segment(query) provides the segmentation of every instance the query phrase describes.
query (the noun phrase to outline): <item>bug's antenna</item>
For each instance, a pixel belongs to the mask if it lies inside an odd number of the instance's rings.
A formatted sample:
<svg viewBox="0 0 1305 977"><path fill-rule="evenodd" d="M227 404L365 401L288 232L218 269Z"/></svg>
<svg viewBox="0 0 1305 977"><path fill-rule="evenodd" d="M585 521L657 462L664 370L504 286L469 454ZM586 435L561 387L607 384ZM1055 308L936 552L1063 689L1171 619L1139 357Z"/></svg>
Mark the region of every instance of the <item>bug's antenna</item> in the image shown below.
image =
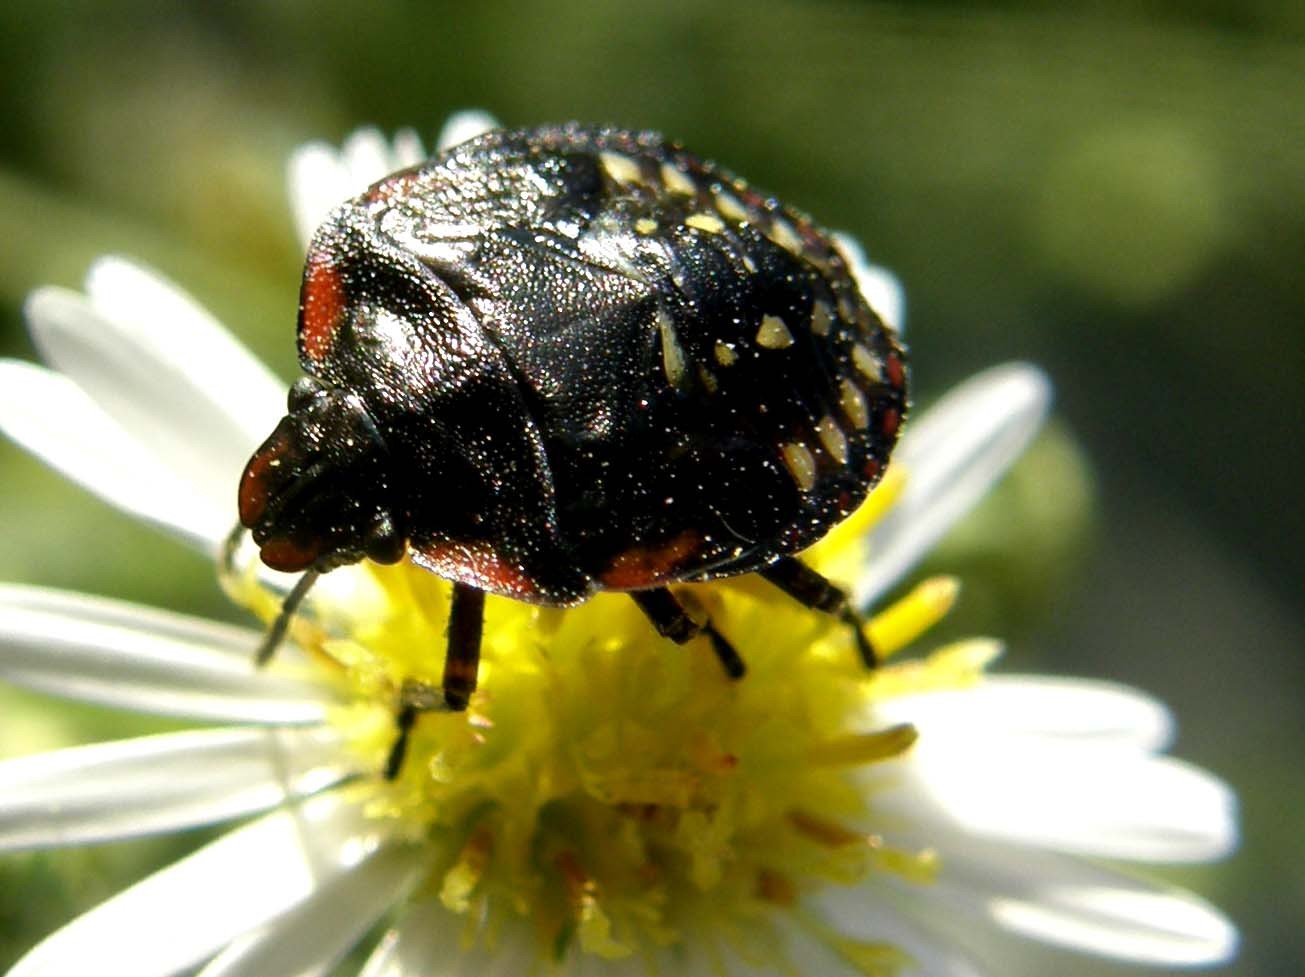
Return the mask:
<svg viewBox="0 0 1305 977"><path fill-rule="evenodd" d="M319 571L309 570L302 574L285 598L278 614L259 645L255 658L256 665L262 667L268 662L284 637L292 618L308 592L320 575Z"/></svg>

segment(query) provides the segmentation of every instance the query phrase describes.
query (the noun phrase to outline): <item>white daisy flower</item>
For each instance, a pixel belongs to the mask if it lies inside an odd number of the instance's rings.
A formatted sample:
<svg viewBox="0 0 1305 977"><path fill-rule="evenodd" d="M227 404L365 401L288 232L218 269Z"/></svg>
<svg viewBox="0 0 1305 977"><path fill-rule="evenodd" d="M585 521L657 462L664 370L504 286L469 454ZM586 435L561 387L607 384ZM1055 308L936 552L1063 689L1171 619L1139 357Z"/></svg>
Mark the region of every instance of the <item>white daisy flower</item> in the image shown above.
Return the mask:
<svg viewBox="0 0 1305 977"><path fill-rule="evenodd" d="M1231 956L1237 936L1225 917L1193 895L1145 881L1102 861L1191 862L1222 856L1235 842L1234 798L1212 775L1164 755L1173 727L1164 707L1134 690L1103 682L983 673L998 643L967 640L903 662L891 657L945 614L958 593L952 578L929 578L869 620L869 636L890 660L873 674L859 668L846 629L739 578L693 588L749 658L746 680L727 682L709 651L667 648L627 600L604 594L569 612L488 600L481 686L466 713L422 716L397 779L379 776L392 739L396 691L405 679L435 679L448 601L446 583L411 566L340 568L311 593L282 656L261 672L251 662L260 632L28 585L0 586L0 679L57 695L215 724L196 730L62 750L0 763L0 847L26 849L103 841L246 818L222 837L74 920L28 952L10 977L83 973L152 977L197 970L205 976L323 975L383 919L389 927L361 970L366 977L511 973L933 975L1010 974L1039 944L1165 967L1208 964ZM218 558L227 592L266 620L274 615L286 585L239 550L225 553L240 467L281 414L285 388L182 292L134 264L110 257L93 266L84 294L43 288L27 304L32 333L51 368L0 361L0 428L88 489ZM888 476L860 512L807 554L820 570L851 585L864 606L892 588L1026 447L1048 407L1049 387L1037 369L1017 363L984 372L911 423ZM368 130L337 150L310 145L291 164L294 209L304 235L331 205L424 152L410 133L390 144ZM900 289L868 266L859 277L888 316L901 323ZM483 116L459 116L447 131L455 142L489 123Z"/></svg>

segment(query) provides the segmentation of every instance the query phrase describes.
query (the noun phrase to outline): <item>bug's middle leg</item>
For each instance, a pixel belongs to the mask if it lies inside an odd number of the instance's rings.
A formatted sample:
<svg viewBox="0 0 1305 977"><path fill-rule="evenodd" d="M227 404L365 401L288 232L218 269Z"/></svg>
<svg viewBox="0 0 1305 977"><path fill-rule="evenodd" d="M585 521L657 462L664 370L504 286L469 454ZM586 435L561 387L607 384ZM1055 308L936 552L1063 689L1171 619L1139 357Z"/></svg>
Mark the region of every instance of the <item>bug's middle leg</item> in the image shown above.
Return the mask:
<svg viewBox="0 0 1305 977"><path fill-rule="evenodd" d="M448 637L442 684L443 709L457 712L465 710L471 694L476 689L483 627L484 591L460 584L454 584L448 628ZM394 779L402 767L413 725L421 712L440 708L440 703L432 701L429 688L422 684L405 685L400 695L400 707L396 717L397 734L385 766L385 779Z"/></svg>
<svg viewBox="0 0 1305 977"><path fill-rule="evenodd" d="M849 626L864 664L868 668L876 668L879 662L878 656L865 633L863 618L849 603L846 593L796 558L785 556L759 571L760 575L803 605L836 616Z"/></svg>
<svg viewBox="0 0 1305 977"><path fill-rule="evenodd" d="M709 621L701 623L694 621L669 589L660 587L654 589L630 592L631 597L653 624L659 634L679 644L684 644L700 634L705 634L728 677L732 679L739 679L745 674L746 665L734 647Z"/></svg>

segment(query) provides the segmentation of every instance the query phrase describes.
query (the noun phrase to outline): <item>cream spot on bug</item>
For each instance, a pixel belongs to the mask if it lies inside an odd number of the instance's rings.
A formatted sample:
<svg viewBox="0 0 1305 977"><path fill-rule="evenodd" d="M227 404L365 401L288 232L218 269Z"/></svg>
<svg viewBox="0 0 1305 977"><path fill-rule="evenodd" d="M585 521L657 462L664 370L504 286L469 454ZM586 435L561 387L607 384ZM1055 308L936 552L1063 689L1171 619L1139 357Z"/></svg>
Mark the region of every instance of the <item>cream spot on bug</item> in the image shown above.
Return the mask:
<svg viewBox="0 0 1305 977"><path fill-rule="evenodd" d="M856 369L868 379L877 383L883 380L882 372L879 364L870 350L860 343L855 343L851 349L851 360Z"/></svg>
<svg viewBox="0 0 1305 977"><path fill-rule="evenodd" d="M719 213L727 219L736 222L746 222L751 216L738 199L727 191L722 190L714 193L714 203Z"/></svg>
<svg viewBox="0 0 1305 977"><path fill-rule="evenodd" d="M670 385L676 389L684 389L687 379L687 372L684 352L671 316L664 310L658 309L656 319L660 335L663 370Z"/></svg>
<svg viewBox="0 0 1305 977"><path fill-rule="evenodd" d="M698 363L698 375L704 389L710 394L716 393L719 387L718 381L712 372L704 365L704 364Z"/></svg>
<svg viewBox="0 0 1305 977"><path fill-rule="evenodd" d="M833 319L833 310L826 302L818 300L813 304L811 316L811 329L818 336L828 336L831 330Z"/></svg>
<svg viewBox="0 0 1305 977"><path fill-rule="evenodd" d="M696 194L696 186L690 178L671 163L661 163L660 172L663 183L670 192L687 196L692 196Z"/></svg>
<svg viewBox="0 0 1305 977"><path fill-rule="evenodd" d="M848 379L844 378L840 381L839 394L839 404L844 414L857 429L865 429L869 423L869 409L864 393Z"/></svg>
<svg viewBox="0 0 1305 977"><path fill-rule="evenodd" d="M620 183L629 184L642 182L642 172L638 163L629 157L616 153L606 151L599 154L600 164L610 178Z"/></svg>
<svg viewBox="0 0 1305 977"><path fill-rule="evenodd" d="M835 420L829 415L824 415L816 425L816 431L822 445L830 456L841 465L845 465L848 460L848 444L846 436Z"/></svg>
<svg viewBox="0 0 1305 977"><path fill-rule="evenodd" d="M734 364L737 360L737 355L731 346L718 339L714 347L714 357L719 365L727 367Z"/></svg>
<svg viewBox="0 0 1305 977"><path fill-rule="evenodd" d="M714 234L718 234L725 230L725 224L716 216L705 213L695 213L688 216L685 220L685 225Z"/></svg>
<svg viewBox="0 0 1305 977"><path fill-rule="evenodd" d="M656 232L658 226L656 221L650 218L645 217L635 220L635 228L638 233L645 235L650 235Z"/></svg>
<svg viewBox="0 0 1305 977"><path fill-rule="evenodd" d="M745 254L742 259L745 269L751 274L756 274L758 270L758 266L752 257Z"/></svg>
<svg viewBox="0 0 1305 977"><path fill-rule="evenodd" d="M806 257L802 241L792 226L784 219L780 217L775 217L772 222L771 227L766 231L766 235L771 241L790 253L798 257Z"/></svg>
<svg viewBox="0 0 1305 977"><path fill-rule="evenodd" d="M780 447L784 463L800 490L809 491L814 487L816 480L816 466L814 457L809 449L799 442L787 442Z"/></svg>
<svg viewBox="0 0 1305 977"><path fill-rule="evenodd" d="M855 300L851 294L844 294L839 299L839 310L842 317L845 321L850 323L858 321L858 309Z"/></svg>
<svg viewBox="0 0 1305 977"><path fill-rule="evenodd" d="M765 315L756 334L756 342L764 348L774 350L786 348L792 345L794 341L793 336L786 324L780 317L772 315Z"/></svg>

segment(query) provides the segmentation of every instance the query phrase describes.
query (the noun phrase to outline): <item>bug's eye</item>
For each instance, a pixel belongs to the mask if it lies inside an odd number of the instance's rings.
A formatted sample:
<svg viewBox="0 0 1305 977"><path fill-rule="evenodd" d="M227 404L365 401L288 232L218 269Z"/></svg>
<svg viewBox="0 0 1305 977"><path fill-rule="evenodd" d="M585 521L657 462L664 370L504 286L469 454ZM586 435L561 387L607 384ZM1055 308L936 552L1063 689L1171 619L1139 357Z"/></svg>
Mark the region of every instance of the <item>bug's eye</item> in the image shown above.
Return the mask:
<svg viewBox="0 0 1305 977"><path fill-rule="evenodd" d="M388 513L383 515L373 524L364 543L364 550L368 558L378 563L391 564L398 562L405 554L405 542Z"/></svg>
<svg viewBox="0 0 1305 977"><path fill-rule="evenodd" d="M312 377L302 377L293 383L288 392L287 403L289 412L295 412L305 405L309 400L323 389L321 383Z"/></svg>

